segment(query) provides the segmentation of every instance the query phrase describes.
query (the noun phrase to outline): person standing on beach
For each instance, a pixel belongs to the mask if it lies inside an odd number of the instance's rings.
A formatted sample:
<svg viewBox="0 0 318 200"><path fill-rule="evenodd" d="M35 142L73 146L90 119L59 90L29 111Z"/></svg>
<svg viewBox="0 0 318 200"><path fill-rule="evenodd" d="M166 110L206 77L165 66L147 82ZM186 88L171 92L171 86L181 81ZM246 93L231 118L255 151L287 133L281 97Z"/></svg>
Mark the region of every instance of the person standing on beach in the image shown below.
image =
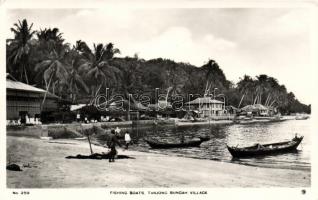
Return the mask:
<svg viewBox="0 0 318 200"><path fill-rule="evenodd" d="M78 123L79 122L80 122L81 117L79 112L78 114L77 112L76 118Z"/></svg>
<svg viewBox="0 0 318 200"><path fill-rule="evenodd" d="M118 127L116 127L115 132L116 135L119 136L121 131L122 130Z"/></svg>
<svg viewBox="0 0 318 200"><path fill-rule="evenodd" d="M109 154L109 162L115 162L115 159L114 159L117 153L116 149L116 145L120 146L121 148L121 145L118 140L115 133L116 133L114 129L111 130L111 135L109 141L109 147L111 150Z"/></svg>
<svg viewBox="0 0 318 200"><path fill-rule="evenodd" d="M125 134L125 138L124 136L126 145L125 149L128 149L128 147L131 141L131 138L129 133L128 130Z"/></svg>

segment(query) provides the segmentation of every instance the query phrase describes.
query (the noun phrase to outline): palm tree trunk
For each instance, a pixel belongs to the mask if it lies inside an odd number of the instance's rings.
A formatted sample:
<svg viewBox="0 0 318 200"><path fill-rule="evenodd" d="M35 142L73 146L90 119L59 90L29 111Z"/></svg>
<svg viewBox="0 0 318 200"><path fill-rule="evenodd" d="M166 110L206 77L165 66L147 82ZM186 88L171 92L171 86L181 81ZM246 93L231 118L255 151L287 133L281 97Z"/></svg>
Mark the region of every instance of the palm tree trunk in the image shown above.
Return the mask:
<svg viewBox="0 0 318 200"><path fill-rule="evenodd" d="M25 64L23 64L23 68L26 81L27 84L29 84L28 77L26 71Z"/></svg>
<svg viewBox="0 0 318 200"><path fill-rule="evenodd" d="M48 91L50 85L52 80L53 74L52 74L50 78L49 83L48 83L46 91L41 105L41 113L43 109L43 108L46 98Z"/></svg>
<svg viewBox="0 0 318 200"><path fill-rule="evenodd" d="M240 106L245 96L245 92L243 95L244 96L242 96L238 106L239 109L240 107Z"/></svg>
<svg viewBox="0 0 318 200"><path fill-rule="evenodd" d="M94 96L94 99L96 97L101 88L103 83L101 83L96 92Z"/></svg>
<svg viewBox="0 0 318 200"><path fill-rule="evenodd" d="M253 105L255 105L256 101L258 98L258 93L254 100Z"/></svg>
<svg viewBox="0 0 318 200"><path fill-rule="evenodd" d="M55 94L55 83L53 83L52 90L53 94Z"/></svg>
<svg viewBox="0 0 318 200"><path fill-rule="evenodd" d="M264 105L267 106L270 95L269 93L268 95Z"/></svg>
<svg viewBox="0 0 318 200"><path fill-rule="evenodd" d="M91 89L91 94L92 100L94 98L95 90L95 86L92 86Z"/></svg>
<svg viewBox="0 0 318 200"><path fill-rule="evenodd" d="M276 101L277 100L272 100L274 101L268 106L271 107Z"/></svg>

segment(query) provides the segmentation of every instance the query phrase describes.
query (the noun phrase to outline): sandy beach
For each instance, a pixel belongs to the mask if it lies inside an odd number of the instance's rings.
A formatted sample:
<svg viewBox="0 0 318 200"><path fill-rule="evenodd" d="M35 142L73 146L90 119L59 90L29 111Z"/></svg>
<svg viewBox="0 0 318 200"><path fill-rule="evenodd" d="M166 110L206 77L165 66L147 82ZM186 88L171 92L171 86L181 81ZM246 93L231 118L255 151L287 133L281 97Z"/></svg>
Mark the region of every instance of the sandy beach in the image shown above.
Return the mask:
<svg viewBox="0 0 318 200"><path fill-rule="evenodd" d="M90 152L88 144L85 140L81 141L67 139L53 140L44 140L32 138L7 136L7 160L22 166L22 171L19 172L7 170L7 188L78 188L107 187L136 188L141 187L145 188L156 187L202 187L206 188L217 187L310 187L311 172L302 170L292 170L255 167L209 160L203 160L149 153L118 149L118 154L132 156L136 159L120 159L113 163L109 163L108 160L92 160L66 159L65 156L74 156L78 154L83 154L88 155ZM93 145L93 149L95 153L107 152L108 149L99 146Z"/></svg>

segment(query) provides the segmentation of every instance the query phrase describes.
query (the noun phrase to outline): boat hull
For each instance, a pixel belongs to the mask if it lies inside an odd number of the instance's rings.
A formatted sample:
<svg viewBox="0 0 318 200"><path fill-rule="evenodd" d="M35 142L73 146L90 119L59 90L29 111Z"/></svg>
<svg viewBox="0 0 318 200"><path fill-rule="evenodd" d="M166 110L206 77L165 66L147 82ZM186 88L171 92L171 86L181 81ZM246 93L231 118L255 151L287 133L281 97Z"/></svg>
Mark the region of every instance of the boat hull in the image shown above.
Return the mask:
<svg viewBox="0 0 318 200"><path fill-rule="evenodd" d="M277 154L287 153L296 151L298 146L301 142L303 138L303 136L301 137L296 137L292 140L287 142L276 143L261 145L261 147L257 149L257 146L254 146L242 148L231 147L227 146L228 149L232 156L236 158L243 157L250 157L263 156Z"/></svg>
<svg viewBox="0 0 318 200"><path fill-rule="evenodd" d="M163 149L174 148L178 148L195 147L199 147L203 141L201 140L197 140L189 141L182 143L167 143L154 141L147 139L145 140L151 148L157 148Z"/></svg>
<svg viewBox="0 0 318 200"><path fill-rule="evenodd" d="M301 117L297 117L294 119L299 120L306 120L310 117L308 116L299 116Z"/></svg>

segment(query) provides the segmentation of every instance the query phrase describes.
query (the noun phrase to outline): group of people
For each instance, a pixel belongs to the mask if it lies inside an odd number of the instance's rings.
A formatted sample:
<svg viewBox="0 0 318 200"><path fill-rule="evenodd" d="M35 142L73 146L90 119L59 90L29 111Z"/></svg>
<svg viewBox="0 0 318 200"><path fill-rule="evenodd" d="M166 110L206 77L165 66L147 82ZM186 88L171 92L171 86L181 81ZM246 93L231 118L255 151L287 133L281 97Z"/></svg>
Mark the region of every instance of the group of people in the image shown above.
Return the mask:
<svg viewBox="0 0 318 200"><path fill-rule="evenodd" d="M115 162L115 157L117 153L116 146L117 144L120 148L122 146L118 140L117 137L120 133L122 131L117 127L116 129L112 129L111 131L111 135L108 142L110 142L106 145L110 148L109 157L109 162ZM128 130L125 134L124 138L125 140L125 149L128 149L128 147L131 142L131 138L129 133Z"/></svg>

